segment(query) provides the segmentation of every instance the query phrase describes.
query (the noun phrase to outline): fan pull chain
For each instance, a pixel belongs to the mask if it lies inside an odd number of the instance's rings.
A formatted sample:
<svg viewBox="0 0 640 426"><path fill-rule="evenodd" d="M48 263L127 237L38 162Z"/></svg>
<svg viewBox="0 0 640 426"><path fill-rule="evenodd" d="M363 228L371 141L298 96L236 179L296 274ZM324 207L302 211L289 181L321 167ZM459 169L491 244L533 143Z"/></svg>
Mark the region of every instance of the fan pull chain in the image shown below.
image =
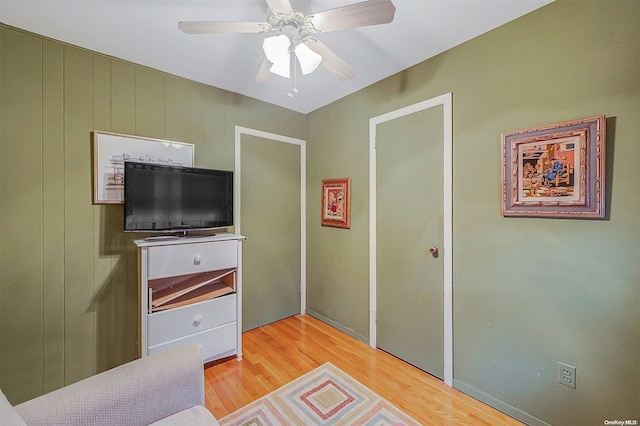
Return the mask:
<svg viewBox="0 0 640 426"><path fill-rule="evenodd" d="M290 53L290 72L289 91L286 95L291 98L298 93L297 86L297 70L296 61L297 59L293 49Z"/></svg>

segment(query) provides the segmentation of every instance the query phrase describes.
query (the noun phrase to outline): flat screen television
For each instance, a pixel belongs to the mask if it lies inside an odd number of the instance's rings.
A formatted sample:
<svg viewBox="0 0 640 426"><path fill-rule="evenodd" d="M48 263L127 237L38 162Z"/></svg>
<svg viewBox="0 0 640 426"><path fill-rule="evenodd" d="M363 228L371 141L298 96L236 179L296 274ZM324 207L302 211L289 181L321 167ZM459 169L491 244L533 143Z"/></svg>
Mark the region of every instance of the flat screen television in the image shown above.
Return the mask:
<svg viewBox="0 0 640 426"><path fill-rule="evenodd" d="M126 162L124 169L124 230L128 232L181 232L228 227L233 225L233 172L198 168L170 166L145 163Z"/></svg>

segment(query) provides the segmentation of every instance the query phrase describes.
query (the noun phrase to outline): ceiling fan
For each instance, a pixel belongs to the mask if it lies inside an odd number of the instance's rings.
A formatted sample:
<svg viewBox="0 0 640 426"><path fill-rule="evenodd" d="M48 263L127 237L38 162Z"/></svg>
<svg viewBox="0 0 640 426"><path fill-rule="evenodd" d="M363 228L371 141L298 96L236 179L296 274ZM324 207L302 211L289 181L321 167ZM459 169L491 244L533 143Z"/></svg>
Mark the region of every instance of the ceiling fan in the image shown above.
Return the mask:
<svg viewBox="0 0 640 426"><path fill-rule="evenodd" d="M266 22L185 21L179 22L178 28L188 34L231 33L264 33L272 35L264 39L263 48L266 57L256 77L257 82L267 81L272 73L290 79L290 91L286 94L291 97L296 93L296 77L299 63L301 72L306 75L312 72L320 65L343 81L352 79L356 72L339 56L314 36L320 33L393 22L396 8L390 0L369 0L316 13L313 13L307 4L299 0L266 0L268 10Z"/></svg>

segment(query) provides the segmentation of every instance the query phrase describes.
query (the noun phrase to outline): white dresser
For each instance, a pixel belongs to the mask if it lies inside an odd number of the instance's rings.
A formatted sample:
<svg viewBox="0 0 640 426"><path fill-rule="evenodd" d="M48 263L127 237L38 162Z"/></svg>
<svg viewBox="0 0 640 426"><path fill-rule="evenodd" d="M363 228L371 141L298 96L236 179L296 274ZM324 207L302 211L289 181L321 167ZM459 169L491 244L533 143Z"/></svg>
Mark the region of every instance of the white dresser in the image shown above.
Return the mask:
<svg viewBox="0 0 640 426"><path fill-rule="evenodd" d="M241 360L241 270L242 236L226 233L206 237L154 238L134 241L138 248L138 264L140 288L140 321L138 337L139 356L145 356L187 343L196 343L201 349L203 363L234 355Z"/></svg>

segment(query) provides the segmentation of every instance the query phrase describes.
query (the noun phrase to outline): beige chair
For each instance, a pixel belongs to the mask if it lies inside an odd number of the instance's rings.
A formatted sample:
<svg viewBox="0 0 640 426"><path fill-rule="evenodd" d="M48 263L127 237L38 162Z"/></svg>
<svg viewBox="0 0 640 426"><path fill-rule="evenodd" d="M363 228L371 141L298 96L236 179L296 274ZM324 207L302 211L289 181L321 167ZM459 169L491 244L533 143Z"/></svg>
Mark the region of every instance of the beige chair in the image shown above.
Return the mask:
<svg viewBox="0 0 640 426"><path fill-rule="evenodd" d="M220 425L204 405L204 377L202 360L198 346L191 344L136 360L12 407L0 391L0 426L46 425L65 426L146 426L150 424L168 426L186 425L193 426Z"/></svg>

